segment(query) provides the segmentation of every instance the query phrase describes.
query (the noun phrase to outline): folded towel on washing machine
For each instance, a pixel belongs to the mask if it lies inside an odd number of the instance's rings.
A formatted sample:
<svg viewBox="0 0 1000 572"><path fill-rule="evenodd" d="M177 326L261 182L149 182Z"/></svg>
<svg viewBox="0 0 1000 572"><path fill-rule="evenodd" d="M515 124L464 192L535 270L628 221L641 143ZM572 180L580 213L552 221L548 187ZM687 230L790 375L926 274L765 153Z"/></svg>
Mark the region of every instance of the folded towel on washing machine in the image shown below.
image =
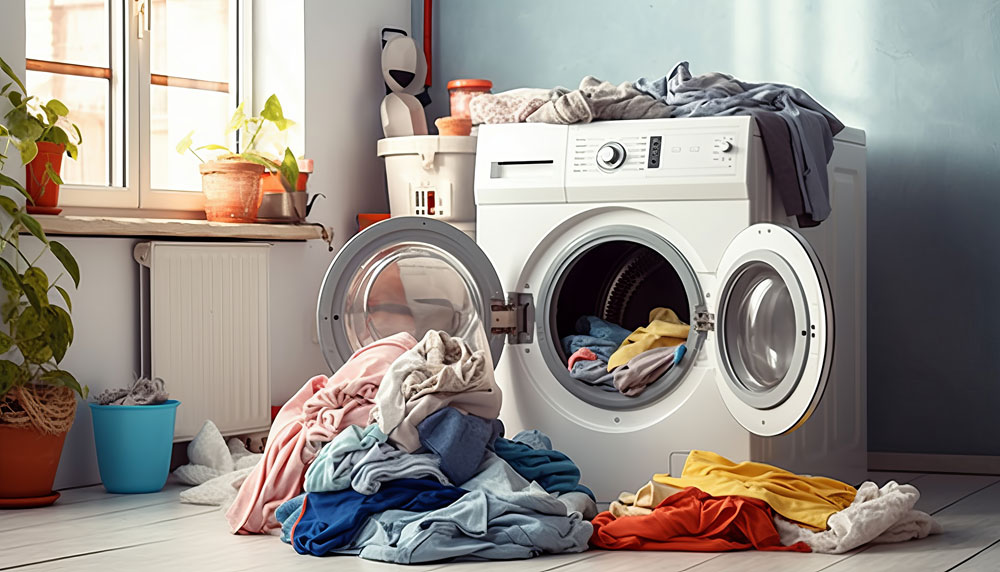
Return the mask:
<svg viewBox="0 0 1000 572"><path fill-rule="evenodd" d="M274 512L281 504L299 494L307 467L315 458L324 444L333 440L340 432L353 425L365 425L380 382L392 363L417 343L409 333L399 333L373 343L359 350L331 377L320 375L311 379L281 408L269 432L263 456L243 483L226 516L234 533L266 533L281 526L275 519Z"/></svg>
<svg viewBox="0 0 1000 572"><path fill-rule="evenodd" d="M567 356L574 354L580 349L587 348L599 358L606 362L626 338L630 335L629 331L615 324L603 320L595 316L582 316L575 322L576 335L564 336L561 340L563 350Z"/></svg>
<svg viewBox="0 0 1000 572"><path fill-rule="evenodd" d="M638 328L627 336L620 346L608 359L608 372L622 366L643 352L656 348L681 345L686 341L691 327L680 319L672 309L659 307L651 310L649 317L650 322L648 326Z"/></svg>
<svg viewBox="0 0 1000 572"><path fill-rule="evenodd" d="M375 405L369 417L388 435L388 442L407 452L413 452L421 447L417 425L427 417L446 406L451 406L462 412L493 420L498 416L501 403L501 391L495 382L493 366L488 356L483 350L473 351L467 343L444 332L432 330L427 332L423 339L393 363L386 372L375 398Z"/></svg>
<svg viewBox="0 0 1000 572"><path fill-rule="evenodd" d="M799 542L807 543L814 552L839 554L853 549L869 542L880 543L895 543L939 533L942 528L929 514L912 509L920 496L915 486L890 481L880 489L874 482L868 481L859 486L855 498L849 507L830 516L827 522L828 529L820 532L810 531L779 516L775 516L775 522L783 543L787 545Z"/></svg>
<svg viewBox="0 0 1000 572"><path fill-rule="evenodd" d="M787 546L783 545L773 519L773 510L760 499L735 496L713 497L693 487L689 487L666 498L647 515L616 517L609 512L600 513L592 522L594 529L590 544L598 548L616 550L666 550L711 552L752 549L771 551L811 552L809 546L801 542Z"/></svg>
<svg viewBox="0 0 1000 572"><path fill-rule="evenodd" d="M469 103L470 115L473 125L486 124L518 123L525 122L530 115L554 97L558 97L564 92L548 89L526 88L520 88L495 94L485 93L472 98Z"/></svg>
<svg viewBox="0 0 1000 572"><path fill-rule="evenodd" d="M587 123L597 120L621 120L666 118L671 116L674 108L640 91L630 81L616 85L587 75L581 82L577 90L571 91L555 88L563 93L544 103L525 120L530 123L570 124Z"/></svg>
<svg viewBox="0 0 1000 572"><path fill-rule="evenodd" d="M614 370L612 374L614 381L614 387L624 395L634 397L643 393L648 386L656 381L680 362L686 352L686 346L682 344L678 346L662 347L642 352L631 359L624 365Z"/></svg>
<svg viewBox="0 0 1000 572"><path fill-rule="evenodd" d="M777 513L788 519L818 531L825 530L830 516L851 506L857 491L849 485L830 478L799 475L767 464L752 462L735 463L715 453L695 450L689 453L680 477L672 477L667 474L657 474L652 477L654 481L679 488L695 487L713 496L720 497L734 495L756 498L765 502Z"/></svg>

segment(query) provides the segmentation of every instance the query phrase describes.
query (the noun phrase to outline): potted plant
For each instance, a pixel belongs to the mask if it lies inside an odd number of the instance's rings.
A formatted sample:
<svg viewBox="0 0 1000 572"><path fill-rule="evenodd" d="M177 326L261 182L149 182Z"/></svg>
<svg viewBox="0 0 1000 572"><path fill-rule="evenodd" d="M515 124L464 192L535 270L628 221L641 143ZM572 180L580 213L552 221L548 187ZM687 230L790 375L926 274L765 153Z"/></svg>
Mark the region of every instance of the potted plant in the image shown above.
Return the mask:
<svg viewBox="0 0 1000 572"><path fill-rule="evenodd" d="M28 95L24 84L9 65L0 58L0 68L12 80L0 88L0 96L6 96L12 108L4 117L4 125L0 127L0 136L4 136L19 150L22 162L26 167L26 187L31 200L27 207L29 214L57 214L62 210L57 208L60 185L64 184L60 176L63 153L74 159L78 158L78 147L82 142L82 135L78 127L67 119L69 111L65 104L55 98L43 104L36 96ZM68 131L71 127L75 137L71 138Z"/></svg>
<svg viewBox="0 0 1000 572"><path fill-rule="evenodd" d="M289 192L293 191L299 179L298 161L287 146L281 159L270 157L258 149L261 132L267 124L271 124L280 131L285 130L294 123L285 118L279 100L272 94L265 103L260 116L247 117L242 102L234 113L227 127L227 133L242 132L248 142L242 152L235 153L224 145L212 144L192 148L194 131L187 134L176 146L177 153L191 152L201 163L202 185L206 200L205 205L206 218L211 221L224 222L255 222L262 197L261 180L265 170L279 175L283 187ZM197 151L222 151L214 160L205 161Z"/></svg>
<svg viewBox="0 0 1000 572"><path fill-rule="evenodd" d="M74 421L76 410L76 395L86 398L88 390L59 365L73 340L70 295L58 283L67 273L76 286L81 278L78 264L65 246L58 242L48 240L39 223L10 197L0 195L0 206L12 221L0 238L0 251L14 254L13 263L0 256L0 284L6 292L0 310L3 326L0 331L0 360L0 502L0 507L29 507L50 505L59 495L51 491L66 434ZM45 253L52 253L64 271L52 281L37 264ZM28 233L43 244L42 252L32 260L22 250L20 242L22 233ZM16 181L0 173L0 188L10 187L27 196L27 190ZM50 293L59 295L65 303L66 309L50 301ZM0 169L5 158L0 154Z"/></svg>

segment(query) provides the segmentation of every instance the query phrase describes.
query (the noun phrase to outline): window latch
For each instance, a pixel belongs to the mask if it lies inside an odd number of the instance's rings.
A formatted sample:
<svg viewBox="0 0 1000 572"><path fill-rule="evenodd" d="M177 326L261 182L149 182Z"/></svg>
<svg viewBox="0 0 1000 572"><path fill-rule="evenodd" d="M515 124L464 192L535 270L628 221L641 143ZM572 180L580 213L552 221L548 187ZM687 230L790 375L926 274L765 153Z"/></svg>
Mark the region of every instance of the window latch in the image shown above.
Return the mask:
<svg viewBox="0 0 1000 572"><path fill-rule="evenodd" d="M137 17L136 24L137 36L139 39L143 39L146 32L150 31L151 23L151 18L150 9L148 5L148 0L133 0L133 15Z"/></svg>

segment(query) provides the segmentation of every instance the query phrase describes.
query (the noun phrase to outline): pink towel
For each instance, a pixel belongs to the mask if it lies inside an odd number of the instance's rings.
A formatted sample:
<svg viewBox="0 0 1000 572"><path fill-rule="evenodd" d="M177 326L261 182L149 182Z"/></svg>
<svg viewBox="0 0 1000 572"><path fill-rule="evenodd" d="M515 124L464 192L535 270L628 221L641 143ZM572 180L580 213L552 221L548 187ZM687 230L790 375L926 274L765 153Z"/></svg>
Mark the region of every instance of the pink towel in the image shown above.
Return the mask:
<svg viewBox="0 0 1000 572"><path fill-rule="evenodd" d="M417 343L409 333L399 333L374 343L358 351L330 379L322 375L312 378L281 408L270 430L263 457L243 483L226 516L234 533L252 534L269 532L280 527L274 516L277 507L301 493L306 470L324 444L330 441L341 431L351 425L365 426L379 385L385 372L396 359Z"/></svg>
<svg viewBox="0 0 1000 572"><path fill-rule="evenodd" d="M588 348L581 348L571 355L568 361L568 368L571 372L574 364L578 361L588 361L597 360L598 356Z"/></svg>

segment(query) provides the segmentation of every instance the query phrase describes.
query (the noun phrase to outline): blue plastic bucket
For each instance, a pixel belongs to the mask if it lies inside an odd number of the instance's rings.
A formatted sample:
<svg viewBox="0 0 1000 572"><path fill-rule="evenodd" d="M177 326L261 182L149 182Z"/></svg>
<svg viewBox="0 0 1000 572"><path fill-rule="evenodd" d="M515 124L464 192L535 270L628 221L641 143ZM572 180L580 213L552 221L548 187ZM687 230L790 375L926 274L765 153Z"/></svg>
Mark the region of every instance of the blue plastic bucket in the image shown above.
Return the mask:
<svg viewBox="0 0 1000 572"><path fill-rule="evenodd" d="M103 484L107 491L113 493L149 493L161 490L165 484L169 473L173 443L176 409L181 402L175 400L169 400L161 404L131 406L90 404L99 469Z"/></svg>

